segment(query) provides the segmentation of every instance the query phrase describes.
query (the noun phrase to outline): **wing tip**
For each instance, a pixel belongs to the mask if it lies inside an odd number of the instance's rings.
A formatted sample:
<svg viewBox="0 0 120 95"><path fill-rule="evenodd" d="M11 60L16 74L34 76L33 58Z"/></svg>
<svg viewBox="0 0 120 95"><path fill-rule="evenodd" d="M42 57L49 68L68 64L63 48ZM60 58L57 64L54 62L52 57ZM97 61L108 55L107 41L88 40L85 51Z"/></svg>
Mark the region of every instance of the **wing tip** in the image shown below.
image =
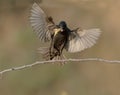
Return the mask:
<svg viewBox="0 0 120 95"><path fill-rule="evenodd" d="M95 28L96 32L99 32L101 35L102 30L99 28Z"/></svg>
<svg viewBox="0 0 120 95"><path fill-rule="evenodd" d="M46 14L44 12L37 2L34 2L32 6L31 12L32 11L34 11L39 13L39 12L43 14Z"/></svg>
<svg viewBox="0 0 120 95"><path fill-rule="evenodd" d="M32 8L37 7L35 6L39 6L35 1L32 6Z"/></svg>

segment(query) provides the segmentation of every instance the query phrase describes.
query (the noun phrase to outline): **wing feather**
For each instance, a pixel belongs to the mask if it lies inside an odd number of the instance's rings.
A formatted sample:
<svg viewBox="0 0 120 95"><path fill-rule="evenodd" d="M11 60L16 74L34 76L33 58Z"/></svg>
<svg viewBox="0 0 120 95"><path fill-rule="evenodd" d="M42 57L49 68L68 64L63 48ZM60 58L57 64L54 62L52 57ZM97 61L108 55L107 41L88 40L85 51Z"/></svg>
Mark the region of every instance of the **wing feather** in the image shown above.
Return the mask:
<svg viewBox="0 0 120 95"><path fill-rule="evenodd" d="M39 6L37 3L34 3L32 6L31 12L30 15L30 19L29 17L31 25L33 30L41 41L45 42L50 40L51 38L51 31L49 27L53 26L51 27L56 26L54 24L49 21L48 23L47 18L48 18L44 12Z"/></svg>
<svg viewBox="0 0 120 95"><path fill-rule="evenodd" d="M73 32L70 33L69 37L69 41L67 42L66 49L68 52L79 52L85 49L89 48L95 44L97 39L98 39L101 33L100 29L87 29L89 30L84 30L80 31L82 30L77 30Z"/></svg>

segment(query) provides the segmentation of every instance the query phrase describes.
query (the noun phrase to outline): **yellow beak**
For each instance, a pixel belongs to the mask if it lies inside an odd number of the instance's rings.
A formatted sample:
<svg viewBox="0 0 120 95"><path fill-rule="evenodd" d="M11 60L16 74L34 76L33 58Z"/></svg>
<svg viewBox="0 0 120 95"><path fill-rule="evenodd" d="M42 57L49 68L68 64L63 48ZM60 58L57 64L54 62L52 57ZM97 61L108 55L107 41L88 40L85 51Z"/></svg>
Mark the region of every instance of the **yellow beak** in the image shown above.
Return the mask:
<svg viewBox="0 0 120 95"><path fill-rule="evenodd" d="M60 28L56 29L54 29L54 37L58 32L62 32L62 29Z"/></svg>

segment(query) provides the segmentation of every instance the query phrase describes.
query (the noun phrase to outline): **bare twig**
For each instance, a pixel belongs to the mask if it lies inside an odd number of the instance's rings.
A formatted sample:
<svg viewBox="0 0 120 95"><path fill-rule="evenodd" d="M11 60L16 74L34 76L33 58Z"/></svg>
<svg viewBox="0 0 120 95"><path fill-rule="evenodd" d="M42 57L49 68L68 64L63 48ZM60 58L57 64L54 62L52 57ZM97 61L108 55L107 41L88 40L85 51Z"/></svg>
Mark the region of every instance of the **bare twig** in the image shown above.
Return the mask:
<svg viewBox="0 0 120 95"><path fill-rule="evenodd" d="M120 63L120 60L108 60L100 58L86 58L84 59L68 59L60 60L56 60L42 61L37 61L34 63L26 65L15 67L14 67L0 71L0 74L1 76L5 73L13 71L20 70L27 68L32 67L36 65L49 63L62 62L79 62L92 61L106 62L109 63Z"/></svg>

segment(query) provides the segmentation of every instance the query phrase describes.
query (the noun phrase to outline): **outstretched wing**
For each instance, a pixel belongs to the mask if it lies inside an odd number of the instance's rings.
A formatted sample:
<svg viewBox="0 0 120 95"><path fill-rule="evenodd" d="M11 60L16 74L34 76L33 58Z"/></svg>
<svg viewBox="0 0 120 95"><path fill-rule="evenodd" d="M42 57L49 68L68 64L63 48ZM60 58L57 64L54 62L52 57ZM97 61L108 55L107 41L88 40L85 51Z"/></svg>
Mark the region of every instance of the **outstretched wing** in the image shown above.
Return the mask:
<svg viewBox="0 0 120 95"><path fill-rule="evenodd" d="M51 17L48 18L44 12L39 6L37 3L34 3L31 10L30 18L30 22L33 30L37 35L41 41L46 42L50 40L51 39L51 35L52 31L55 26L55 25Z"/></svg>
<svg viewBox="0 0 120 95"><path fill-rule="evenodd" d="M68 52L79 52L87 48L89 48L95 44L97 39L98 39L101 33L100 29L94 29L82 30L76 29L78 30L74 30L74 31L70 33L69 39L66 45L66 47L65 47Z"/></svg>

